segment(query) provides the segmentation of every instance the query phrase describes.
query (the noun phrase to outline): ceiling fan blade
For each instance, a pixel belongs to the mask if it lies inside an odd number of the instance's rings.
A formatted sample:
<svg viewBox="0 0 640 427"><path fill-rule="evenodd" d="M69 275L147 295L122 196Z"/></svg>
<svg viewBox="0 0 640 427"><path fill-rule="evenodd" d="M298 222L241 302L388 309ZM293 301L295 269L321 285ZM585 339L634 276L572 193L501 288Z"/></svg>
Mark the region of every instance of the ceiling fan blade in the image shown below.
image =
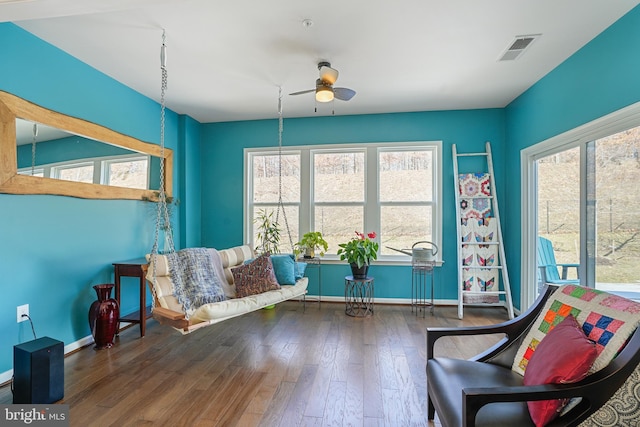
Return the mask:
<svg viewBox="0 0 640 427"><path fill-rule="evenodd" d="M337 87L339 88L334 88L334 94L335 98L340 100L347 101L351 99L356 93L354 90L347 88Z"/></svg>
<svg viewBox="0 0 640 427"><path fill-rule="evenodd" d="M337 80L339 73L337 70L332 68L328 66L321 66L319 70L320 78L321 80L330 85L333 85Z"/></svg>
<svg viewBox="0 0 640 427"><path fill-rule="evenodd" d="M288 95L297 95L309 93L314 92L317 90L315 89L309 89L311 90L307 90L291 93Z"/></svg>

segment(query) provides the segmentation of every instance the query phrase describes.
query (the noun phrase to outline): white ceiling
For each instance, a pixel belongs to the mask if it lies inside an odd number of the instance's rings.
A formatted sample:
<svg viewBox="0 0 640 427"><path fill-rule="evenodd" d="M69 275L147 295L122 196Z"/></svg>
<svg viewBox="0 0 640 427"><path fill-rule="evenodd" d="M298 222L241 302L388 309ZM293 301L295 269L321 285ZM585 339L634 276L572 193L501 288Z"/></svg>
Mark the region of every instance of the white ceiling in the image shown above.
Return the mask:
<svg viewBox="0 0 640 427"><path fill-rule="evenodd" d="M394 0L261 0L8 0L0 0L0 21L11 21L135 90L159 102L160 94L160 50L163 28L166 32L168 80L167 106L175 112L188 115L201 122L212 122L277 118L278 86L283 87L283 117L296 117L355 114L504 107L543 76L638 4L636 0ZM319 60L326 60L341 72L336 87L348 87L358 92L352 100L319 104L317 113L313 94L287 96L291 92L314 88ZM518 60L507 62L497 60L517 35L542 34ZM313 19L312 27L303 27L303 19Z"/></svg>

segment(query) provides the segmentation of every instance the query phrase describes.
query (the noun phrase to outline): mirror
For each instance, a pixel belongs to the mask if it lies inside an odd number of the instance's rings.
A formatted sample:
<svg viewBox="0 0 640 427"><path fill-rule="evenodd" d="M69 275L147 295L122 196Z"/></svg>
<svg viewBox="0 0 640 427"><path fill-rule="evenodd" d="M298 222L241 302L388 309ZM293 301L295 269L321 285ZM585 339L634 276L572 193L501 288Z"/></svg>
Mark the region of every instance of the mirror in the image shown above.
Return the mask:
<svg viewBox="0 0 640 427"><path fill-rule="evenodd" d="M172 196L172 150L138 140L84 120L64 115L36 105L0 90L0 192L14 194L52 194L86 198L113 199L158 200L160 173L160 162L164 160L165 180L165 191L168 198ZM35 163L32 157L33 123L37 123ZM143 172L130 173L141 168L145 168ZM72 163L73 167L64 167Z"/></svg>

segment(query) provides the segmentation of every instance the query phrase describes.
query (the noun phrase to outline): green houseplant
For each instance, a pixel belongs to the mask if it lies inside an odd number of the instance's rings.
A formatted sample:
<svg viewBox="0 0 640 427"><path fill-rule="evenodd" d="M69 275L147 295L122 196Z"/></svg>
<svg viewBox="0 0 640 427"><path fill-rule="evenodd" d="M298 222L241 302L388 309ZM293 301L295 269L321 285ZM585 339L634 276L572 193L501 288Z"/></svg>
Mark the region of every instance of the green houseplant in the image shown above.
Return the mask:
<svg viewBox="0 0 640 427"><path fill-rule="evenodd" d="M377 242L373 240L376 236L376 232L371 232L366 234L355 231L356 237L345 243L338 244L340 248L337 252L341 260L346 260L351 266L354 278L365 278L370 262L377 259L377 253L379 246Z"/></svg>
<svg viewBox="0 0 640 427"><path fill-rule="evenodd" d="M280 233L279 225L273 218L273 211L268 212L262 208L253 222L257 225L258 232L256 236L257 241L256 243L255 252L259 254L270 253L272 254L279 253Z"/></svg>
<svg viewBox="0 0 640 427"><path fill-rule="evenodd" d="M319 250L320 256L324 256L325 253L328 249L328 244L323 237L321 232L317 231L312 231L304 234L301 240L295 244L294 251L297 255L303 251L305 253L304 258L315 258L315 251Z"/></svg>

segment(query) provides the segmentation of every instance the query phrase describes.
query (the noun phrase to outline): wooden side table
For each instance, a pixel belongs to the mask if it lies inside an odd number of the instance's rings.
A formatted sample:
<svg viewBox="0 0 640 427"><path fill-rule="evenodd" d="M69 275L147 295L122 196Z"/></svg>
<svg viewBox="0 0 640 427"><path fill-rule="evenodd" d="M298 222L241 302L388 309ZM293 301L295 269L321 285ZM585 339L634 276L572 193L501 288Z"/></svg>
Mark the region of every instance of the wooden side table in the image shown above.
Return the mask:
<svg viewBox="0 0 640 427"><path fill-rule="evenodd" d="M374 301L374 281L373 277L367 277L363 279L356 279L352 276L345 276L345 302L346 306L345 311L346 314L353 317L364 317L373 315Z"/></svg>
<svg viewBox="0 0 640 427"><path fill-rule="evenodd" d="M146 293L145 276L143 266L148 264L145 257L131 260L113 263L114 269L115 293L115 297L120 307L121 297L121 277L139 277L139 310L119 318L118 322L136 323L140 325L140 335L144 338L146 327L146 319L151 318L151 307L146 307ZM118 324L118 333L120 328Z"/></svg>

